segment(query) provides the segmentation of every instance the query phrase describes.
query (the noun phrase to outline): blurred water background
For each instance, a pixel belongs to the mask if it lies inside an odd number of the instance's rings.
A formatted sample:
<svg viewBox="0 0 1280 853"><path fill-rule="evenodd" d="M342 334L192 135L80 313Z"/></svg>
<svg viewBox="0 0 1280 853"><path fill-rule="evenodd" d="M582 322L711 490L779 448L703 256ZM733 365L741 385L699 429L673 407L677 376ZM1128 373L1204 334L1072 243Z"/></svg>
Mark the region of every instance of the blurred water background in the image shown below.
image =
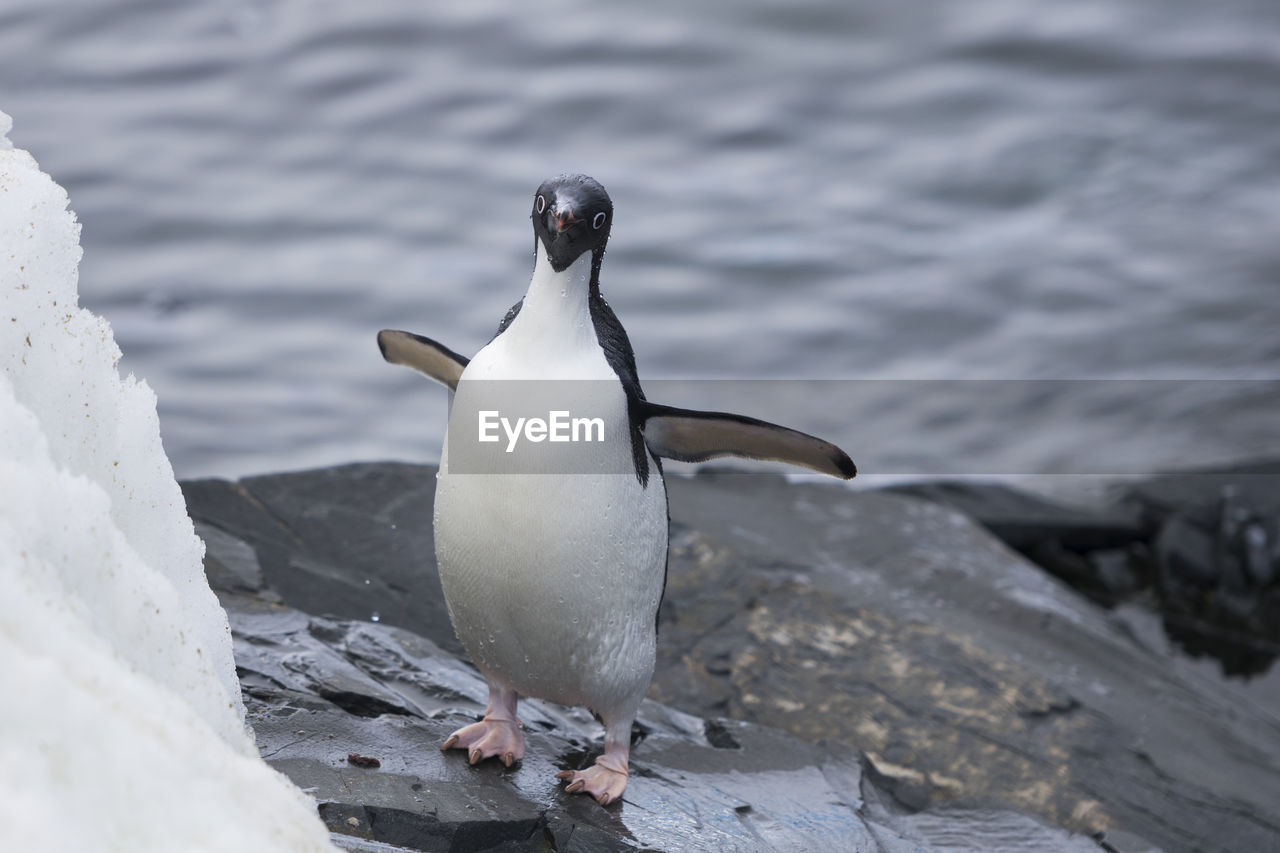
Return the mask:
<svg viewBox="0 0 1280 853"><path fill-rule="evenodd" d="M784 420L842 443L868 473L1124 473L1221 463L1280 452L1280 4L1244 0L869 2L424 3L297 0L5 0L0 5L0 107L16 121L11 137L67 188L83 226L82 303L111 320L130 369L157 390L165 444L179 476L232 476L366 459L438 460L447 404L444 391L379 359L373 333L387 325L426 333L467 354L481 347L525 288L532 265L530 198L541 179L563 171L586 171L606 184L618 210L603 277L605 293L630 332L643 379L854 380L858 382L664 383L714 397L706 404Z"/></svg>

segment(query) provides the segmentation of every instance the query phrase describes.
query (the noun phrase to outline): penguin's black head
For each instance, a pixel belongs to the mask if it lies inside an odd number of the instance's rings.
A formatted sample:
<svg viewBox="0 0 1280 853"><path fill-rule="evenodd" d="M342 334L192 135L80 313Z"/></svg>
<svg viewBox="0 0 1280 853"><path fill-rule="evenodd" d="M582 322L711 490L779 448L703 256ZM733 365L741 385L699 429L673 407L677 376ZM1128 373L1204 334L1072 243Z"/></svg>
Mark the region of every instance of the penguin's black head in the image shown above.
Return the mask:
<svg viewBox="0 0 1280 853"><path fill-rule="evenodd" d="M585 252L603 252L612 224L613 208L611 200L604 188L596 180L584 175L564 175L545 181L538 189L534 198L531 216L536 238L546 250L553 269L557 272L565 270Z"/></svg>

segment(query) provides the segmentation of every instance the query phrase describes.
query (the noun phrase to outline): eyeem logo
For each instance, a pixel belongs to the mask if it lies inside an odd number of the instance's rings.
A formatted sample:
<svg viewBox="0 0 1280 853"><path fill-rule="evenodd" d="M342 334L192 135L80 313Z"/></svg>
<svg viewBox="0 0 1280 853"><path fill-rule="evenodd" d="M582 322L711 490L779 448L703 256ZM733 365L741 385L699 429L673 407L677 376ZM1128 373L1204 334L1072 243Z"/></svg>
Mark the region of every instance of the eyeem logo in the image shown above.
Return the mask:
<svg viewBox="0 0 1280 853"><path fill-rule="evenodd" d="M556 443L565 442L604 442L605 426L603 418L571 418L568 410L549 411L547 419L518 417L513 423L496 410L480 410L478 414L478 441L484 443L500 442L499 426L508 439L505 452L512 453L522 434L525 439L534 443L548 441Z"/></svg>

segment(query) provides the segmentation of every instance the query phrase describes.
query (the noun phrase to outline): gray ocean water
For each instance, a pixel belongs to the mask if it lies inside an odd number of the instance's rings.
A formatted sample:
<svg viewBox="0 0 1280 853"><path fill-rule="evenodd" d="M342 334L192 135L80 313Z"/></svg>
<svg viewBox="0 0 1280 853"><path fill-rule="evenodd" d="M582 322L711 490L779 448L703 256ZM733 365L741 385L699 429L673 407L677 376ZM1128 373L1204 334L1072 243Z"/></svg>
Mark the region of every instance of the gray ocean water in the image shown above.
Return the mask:
<svg viewBox="0 0 1280 853"><path fill-rule="evenodd" d="M463 3L112 0L0 2L0 107L16 121L11 137L67 188L83 226L82 303L111 320L128 368L156 388L166 446L179 476L231 476L361 459L437 460L447 406L444 390L381 362L372 336L382 326L417 330L468 354L484 344L527 283L532 264L530 198L541 179L567 170L591 173L610 189L617 211L603 278L606 295L630 332L642 377L794 381L701 383L715 406L783 420L846 445L866 473L1128 473L1280 454L1280 4L1241 0L830 2Z"/></svg>

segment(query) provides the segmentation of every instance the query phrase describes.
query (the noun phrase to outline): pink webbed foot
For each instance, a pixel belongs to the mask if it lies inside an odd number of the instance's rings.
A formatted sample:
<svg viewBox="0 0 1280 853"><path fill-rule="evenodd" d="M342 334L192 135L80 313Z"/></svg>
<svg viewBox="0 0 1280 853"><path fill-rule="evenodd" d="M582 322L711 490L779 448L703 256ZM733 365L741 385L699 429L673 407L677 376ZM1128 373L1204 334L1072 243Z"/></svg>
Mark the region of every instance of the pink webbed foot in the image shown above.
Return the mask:
<svg viewBox="0 0 1280 853"><path fill-rule="evenodd" d="M455 748L468 750L469 763L473 765L484 759L497 756L508 767L521 760L525 753L525 742L518 720L492 719L486 716L482 721L462 727L450 735L441 747L442 751Z"/></svg>
<svg viewBox="0 0 1280 853"><path fill-rule="evenodd" d="M628 780L627 759L607 752L596 759L595 764L584 770L567 770L556 774L556 778L569 780L565 790L569 793L582 792L595 798L600 805L605 806L620 799L626 788Z"/></svg>

